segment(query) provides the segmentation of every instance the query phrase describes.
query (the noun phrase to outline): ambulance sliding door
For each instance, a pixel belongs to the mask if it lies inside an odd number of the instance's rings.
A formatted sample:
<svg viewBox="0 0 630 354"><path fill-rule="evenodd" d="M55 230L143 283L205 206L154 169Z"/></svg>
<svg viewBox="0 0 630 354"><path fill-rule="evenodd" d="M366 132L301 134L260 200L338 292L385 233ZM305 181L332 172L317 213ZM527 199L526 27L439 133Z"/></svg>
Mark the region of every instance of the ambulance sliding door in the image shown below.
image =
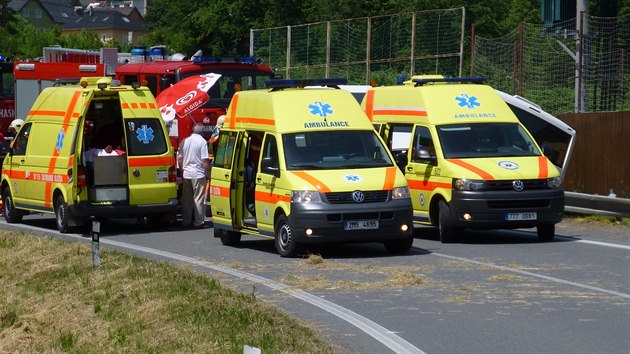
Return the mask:
<svg viewBox="0 0 630 354"><path fill-rule="evenodd" d="M437 165L437 161L435 143L429 126L415 125L413 129L411 142L409 148L410 153L408 157L409 162L405 169L405 175L409 184L414 212L414 222L420 222L425 223L429 222L430 203L433 196L436 192L435 186L439 185L441 167Z"/></svg>
<svg viewBox="0 0 630 354"><path fill-rule="evenodd" d="M244 194L243 177L243 170L238 165L236 158L239 154L239 143L242 139L242 133L235 131L225 130L221 130L217 146L214 160L214 164L211 171L211 177L210 186L211 190L210 201L214 225L236 226L236 220L240 220L241 209L234 206L241 206ZM241 171L239 174L235 171Z"/></svg>

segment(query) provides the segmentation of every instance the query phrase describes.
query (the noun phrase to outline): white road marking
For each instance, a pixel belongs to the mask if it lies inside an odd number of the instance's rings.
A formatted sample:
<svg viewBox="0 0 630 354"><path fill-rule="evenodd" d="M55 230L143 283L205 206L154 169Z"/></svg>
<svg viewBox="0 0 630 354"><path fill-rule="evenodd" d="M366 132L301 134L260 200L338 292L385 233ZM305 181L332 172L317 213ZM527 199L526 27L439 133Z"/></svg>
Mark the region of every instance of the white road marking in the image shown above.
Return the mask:
<svg viewBox="0 0 630 354"><path fill-rule="evenodd" d="M623 249L630 250L630 246L626 245L596 241L593 241L578 239L567 237L556 236L557 239L561 239L569 241L588 244L607 247Z"/></svg>
<svg viewBox="0 0 630 354"><path fill-rule="evenodd" d="M391 331L368 319L350 310L331 302L301 290L296 290L292 289L286 284L275 282L269 279L249 273L217 265L190 257L178 254L160 250L107 239L100 239L99 242L110 245L125 248L156 255L188 263L221 272L252 281L275 290L282 292L320 308L348 322L366 333L396 353L409 353L424 354L424 352ZM85 239L83 236L78 235L74 237Z"/></svg>
<svg viewBox="0 0 630 354"><path fill-rule="evenodd" d="M528 276L544 279L550 281L587 289L612 295L628 299L630 299L630 294L623 293L615 291L592 286L562 279L541 274L505 267L492 263L477 261L470 259L438 253L431 253L431 255L475 264L495 268Z"/></svg>

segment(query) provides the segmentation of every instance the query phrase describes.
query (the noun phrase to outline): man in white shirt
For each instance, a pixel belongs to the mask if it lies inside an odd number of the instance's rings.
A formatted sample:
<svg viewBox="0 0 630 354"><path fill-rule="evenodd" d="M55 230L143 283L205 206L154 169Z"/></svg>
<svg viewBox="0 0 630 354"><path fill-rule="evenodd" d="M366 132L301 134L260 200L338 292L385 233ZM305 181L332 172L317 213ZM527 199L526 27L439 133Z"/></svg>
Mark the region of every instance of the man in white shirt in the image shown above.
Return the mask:
<svg viewBox="0 0 630 354"><path fill-rule="evenodd" d="M183 227L203 228L207 227L204 221L206 211L205 186L210 173L210 162L208 154L208 146L207 142L201 135L204 128L202 124L196 124L193 129L193 133L180 144L178 152L178 166L183 170L182 195L181 199L182 223Z"/></svg>

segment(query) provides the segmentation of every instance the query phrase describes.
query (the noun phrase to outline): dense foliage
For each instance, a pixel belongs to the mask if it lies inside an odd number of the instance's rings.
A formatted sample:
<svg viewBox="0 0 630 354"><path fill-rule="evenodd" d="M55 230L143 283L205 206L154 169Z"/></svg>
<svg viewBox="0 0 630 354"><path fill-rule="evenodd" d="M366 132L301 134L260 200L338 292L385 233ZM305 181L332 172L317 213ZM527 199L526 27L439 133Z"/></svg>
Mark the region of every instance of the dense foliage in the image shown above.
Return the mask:
<svg viewBox="0 0 630 354"><path fill-rule="evenodd" d="M341 19L384 15L433 9L466 7L466 30L474 23L478 34L487 38L497 37L516 28L520 21L535 23L540 21L540 0L359 0L351 1L329 0L183 0L154 0L152 5L148 7L145 21L150 33L139 44L165 44L174 52L181 52L189 55L202 48L206 55L230 55L247 53L249 46L249 30L253 28L265 28ZM44 30L37 30L15 13L8 12L0 28L0 53L20 58L41 56L43 46L54 45L83 49L97 49L104 46L116 46L126 52L130 48L121 48L119 43L101 43L95 34L85 31L65 37L61 36L61 31L55 27ZM590 0L590 14L597 16L603 12L601 0ZM630 0L618 0L619 15L630 13Z"/></svg>

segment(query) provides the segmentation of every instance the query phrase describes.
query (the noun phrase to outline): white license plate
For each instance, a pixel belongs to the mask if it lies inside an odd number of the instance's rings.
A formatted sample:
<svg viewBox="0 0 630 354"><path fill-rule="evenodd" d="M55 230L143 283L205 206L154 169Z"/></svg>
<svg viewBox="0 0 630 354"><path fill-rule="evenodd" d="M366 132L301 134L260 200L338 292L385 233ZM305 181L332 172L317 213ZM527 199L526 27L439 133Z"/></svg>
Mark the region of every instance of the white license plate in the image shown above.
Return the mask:
<svg viewBox="0 0 630 354"><path fill-rule="evenodd" d="M536 220L537 218L537 213L535 212L527 212L523 213L506 213L505 216L505 220L510 221L519 221Z"/></svg>
<svg viewBox="0 0 630 354"><path fill-rule="evenodd" d="M355 220L351 221L345 221L344 224L344 230L357 230L374 229L378 229L379 227L379 221L377 220Z"/></svg>

